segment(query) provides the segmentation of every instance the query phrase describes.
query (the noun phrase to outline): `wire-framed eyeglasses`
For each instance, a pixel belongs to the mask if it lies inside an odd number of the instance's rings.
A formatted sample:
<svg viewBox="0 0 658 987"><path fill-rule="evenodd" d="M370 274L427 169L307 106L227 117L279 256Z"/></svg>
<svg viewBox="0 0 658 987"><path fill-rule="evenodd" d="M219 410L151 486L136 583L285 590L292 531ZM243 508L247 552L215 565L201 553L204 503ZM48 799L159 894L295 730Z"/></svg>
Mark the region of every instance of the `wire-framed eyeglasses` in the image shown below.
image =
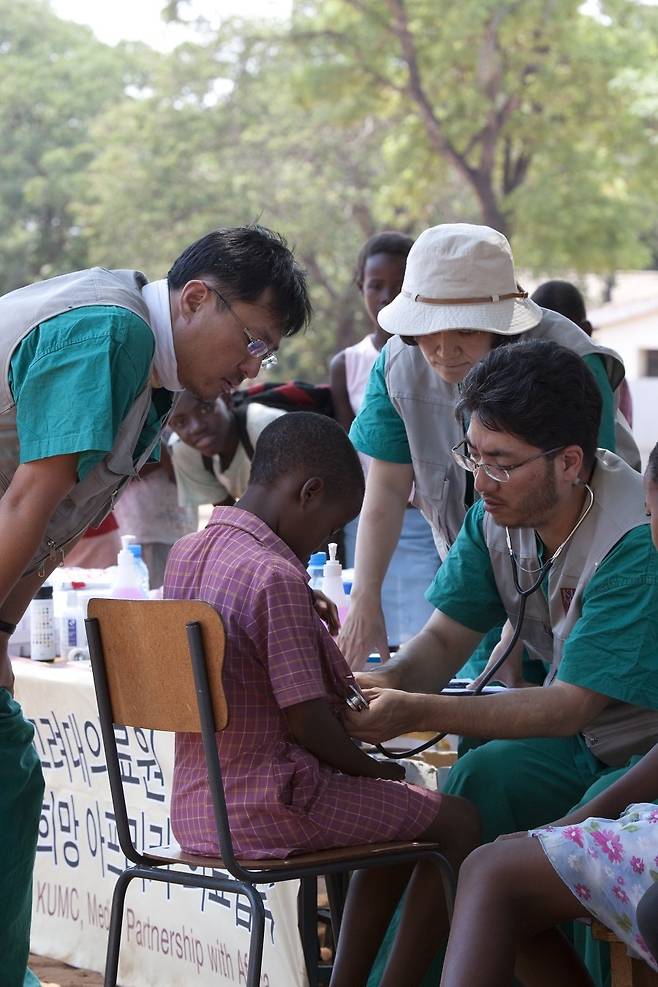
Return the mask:
<svg viewBox="0 0 658 987"><path fill-rule="evenodd" d="M475 461L468 453L468 440L464 439L451 450L455 462L466 471L476 474L479 469L483 469L487 476L497 482L504 483L510 481L512 472L540 458L548 456L561 450L562 446L538 453L520 463L503 467L495 464L489 464Z"/></svg>
<svg viewBox="0 0 658 987"><path fill-rule="evenodd" d="M247 350L250 355L261 360L261 369L266 370L272 369L278 365L278 359L271 346L266 341L261 338L254 336L238 317L230 304L217 289L208 284L203 282L205 286L219 298L224 305L231 313L233 317L247 338Z"/></svg>

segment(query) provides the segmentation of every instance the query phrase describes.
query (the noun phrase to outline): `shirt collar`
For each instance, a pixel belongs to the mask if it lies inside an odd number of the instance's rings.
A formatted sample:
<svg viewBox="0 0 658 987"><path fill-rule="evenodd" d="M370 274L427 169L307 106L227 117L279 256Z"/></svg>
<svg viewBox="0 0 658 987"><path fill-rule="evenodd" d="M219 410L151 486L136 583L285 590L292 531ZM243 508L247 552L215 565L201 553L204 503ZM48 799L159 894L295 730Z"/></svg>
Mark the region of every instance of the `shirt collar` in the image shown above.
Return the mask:
<svg viewBox="0 0 658 987"><path fill-rule="evenodd" d="M155 338L154 370L160 385L171 391L180 391L184 389L178 378L177 367L174 345L169 296L169 288L167 279L162 279L145 284L142 290L142 296L149 310L150 322Z"/></svg>
<svg viewBox="0 0 658 987"><path fill-rule="evenodd" d="M211 514L209 525L222 525L236 528L249 533L264 546L282 557L296 567L307 581L309 577L306 568L290 548L265 522L249 511L244 510L237 507L216 507Z"/></svg>

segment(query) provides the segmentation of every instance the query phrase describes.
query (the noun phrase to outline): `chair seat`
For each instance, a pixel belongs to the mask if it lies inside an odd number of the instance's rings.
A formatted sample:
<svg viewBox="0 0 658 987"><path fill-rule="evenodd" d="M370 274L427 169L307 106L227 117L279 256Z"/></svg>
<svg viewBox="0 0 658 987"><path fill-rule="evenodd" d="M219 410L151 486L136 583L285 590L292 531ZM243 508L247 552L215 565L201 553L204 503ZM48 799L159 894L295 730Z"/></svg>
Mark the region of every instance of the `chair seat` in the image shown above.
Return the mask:
<svg viewBox="0 0 658 987"><path fill-rule="evenodd" d="M338 848L310 854L301 854L282 859L268 859L248 860L239 858L238 863L246 869L273 872L283 872L301 867L320 867L335 863L361 859L365 857L372 859L387 854L403 853L421 849L440 851L439 844L417 841L360 845L344 848ZM222 858L195 854L184 851L177 843L173 842L165 846L145 848L143 856L155 864L180 864L218 869L224 868Z"/></svg>

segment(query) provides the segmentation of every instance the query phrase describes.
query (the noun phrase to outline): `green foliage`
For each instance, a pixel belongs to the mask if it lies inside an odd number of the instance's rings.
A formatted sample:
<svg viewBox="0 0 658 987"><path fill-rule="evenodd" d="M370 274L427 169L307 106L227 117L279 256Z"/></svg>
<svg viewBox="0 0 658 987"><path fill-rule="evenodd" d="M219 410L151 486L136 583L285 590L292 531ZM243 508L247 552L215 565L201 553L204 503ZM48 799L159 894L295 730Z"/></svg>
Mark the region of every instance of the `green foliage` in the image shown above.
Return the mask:
<svg viewBox="0 0 658 987"><path fill-rule="evenodd" d="M88 29L59 20L41 0L0 0L0 130L3 136L3 152L0 158L0 292L86 263L86 240L71 207L96 148L88 136L91 123L112 100L120 97L128 84L139 82L139 74L132 58L98 43Z"/></svg>
<svg viewBox="0 0 658 987"><path fill-rule="evenodd" d="M658 9L625 0L604 0L600 18L585 15L578 0L323 0L296 0L289 23L277 24L234 20L165 56L138 45L103 46L85 28L58 20L44 0L0 1L0 119L5 145L0 159L1 289L91 263L140 267L153 277L162 276L183 246L212 227L260 221L286 234L309 273L317 312L311 334L283 347L281 375L323 379L330 354L365 331L360 300L351 280L355 259L364 238L385 227L416 233L435 222L484 221L511 234L518 265L540 272L612 272L618 267L641 266L658 257L658 210L656 203ZM185 0L170 0L165 9L170 18L188 16Z"/></svg>

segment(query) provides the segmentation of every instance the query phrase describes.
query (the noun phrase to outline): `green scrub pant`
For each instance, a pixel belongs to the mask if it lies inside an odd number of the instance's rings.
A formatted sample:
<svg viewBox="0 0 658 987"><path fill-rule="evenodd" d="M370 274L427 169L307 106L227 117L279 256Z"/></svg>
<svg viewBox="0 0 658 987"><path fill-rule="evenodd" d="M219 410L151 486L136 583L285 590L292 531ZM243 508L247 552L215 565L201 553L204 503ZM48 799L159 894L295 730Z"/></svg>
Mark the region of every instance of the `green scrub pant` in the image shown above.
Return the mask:
<svg viewBox="0 0 658 987"><path fill-rule="evenodd" d="M537 738L489 741L465 754L450 771L443 793L467 798L478 807L482 819L483 842L490 842L502 834L530 829L550 822L565 814L575 805L588 801L619 777L630 765L623 769L609 768L592 755L582 737L578 736L565 738ZM378 987L399 924L399 908L390 924L368 980L368 987ZM436 987L439 981L444 945L423 982L423 987ZM604 966L596 965L595 980L603 987L605 979Z"/></svg>
<svg viewBox="0 0 658 987"><path fill-rule="evenodd" d="M32 894L32 881L44 784L40 762L33 744L34 728L24 717L19 705L5 688L0 688L0 954L2 969L0 977L3 987L30 987L39 983L27 967L29 947Z"/></svg>

